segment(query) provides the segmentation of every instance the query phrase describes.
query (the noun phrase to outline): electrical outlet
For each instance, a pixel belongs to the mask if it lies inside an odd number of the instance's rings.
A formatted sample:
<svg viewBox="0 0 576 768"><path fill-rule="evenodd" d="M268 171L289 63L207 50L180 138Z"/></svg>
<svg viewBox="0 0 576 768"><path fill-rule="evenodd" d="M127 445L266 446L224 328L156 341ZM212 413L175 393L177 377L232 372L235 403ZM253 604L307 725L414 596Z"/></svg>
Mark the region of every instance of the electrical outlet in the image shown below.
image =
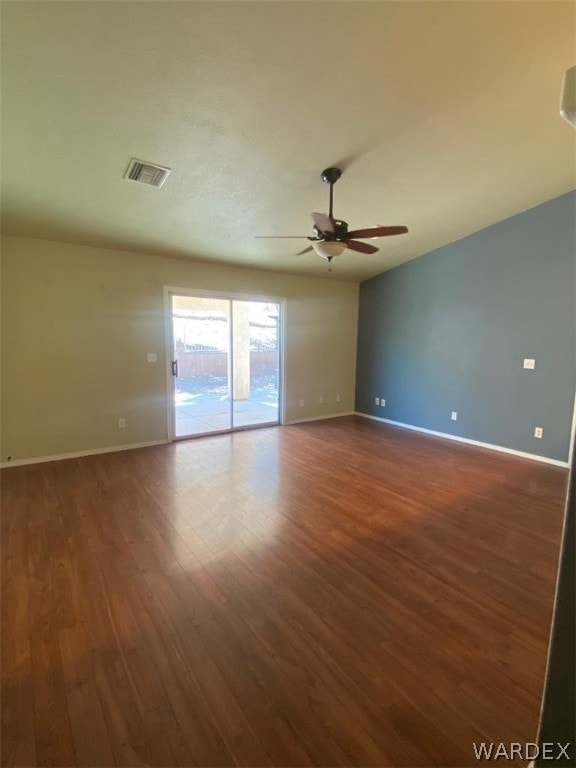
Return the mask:
<svg viewBox="0 0 576 768"><path fill-rule="evenodd" d="M534 430L534 437L539 439L543 438L543 428L539 427L536 427Z"/></svg>
<svg viewBox="0 0 576 768"><path fill-rule="evenodd" d="M336 397L336 402L340 402L341 400L341 396L338 394Z"/></svg>
<svg viewBox="0 0 576 768"><path fill-rule="evenodd" d="M458 417L458 413L456 411L452 411L451 414L451 420L452 420L456 421Z"/></svg>
<svg viewBox="0 0 576 768"><path fill-rule="evenodd" d="M124 417L120 417L119 419L118 417L118 428L125 428L126 426L126 421Z"/></svg>
<svg viewBox="0 0 576 768"><path fill-rule="evenodd" d="M535 369L535 359L529 359L527 358L523 360L523 368L532 370Z"/></svg>
<svg viewBox="0 0 576 768"><path fill-rule="evenodd" d="M300 399L299 404L301 408L304 407L305 402L304 399Z"/></svg>
<svg viewBox="0 0 576 768"><path fill-rule="evenodd" d="M384 398L380 398L380 403L381 407L384 407L386 404L386 400Z"/></svg>
<svg viewBox="0 0 576 768"><path fill-rule="evenodd" d="M375 405L380 405L380 398L376 397L375 398Z"/></svg>
<svg viewBox="0 0 576 768"><path fill-rule="evenodd" d="M320 396L319 399L319 404L323 404L324 400L323 396Z"/></svg>
<svg viewBox="0 0 576 768"><path fill-rule="evenodd" d="M147 362L150 363L157 363L157 354L155 353L149 353L151 352L147 353Z"/></svg>

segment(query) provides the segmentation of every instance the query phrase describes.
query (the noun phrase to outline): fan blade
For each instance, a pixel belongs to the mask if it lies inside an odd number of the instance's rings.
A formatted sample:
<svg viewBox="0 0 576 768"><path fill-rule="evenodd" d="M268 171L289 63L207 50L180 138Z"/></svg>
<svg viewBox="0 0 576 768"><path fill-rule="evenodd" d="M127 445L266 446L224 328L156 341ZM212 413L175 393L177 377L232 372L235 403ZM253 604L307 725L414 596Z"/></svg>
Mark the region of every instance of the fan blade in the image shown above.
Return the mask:
<svg viewBox="0 0 576 768"><path fill-rule="evenodd" d="M375 238L385 236L390 236L408 233L408 228L405 226L379 226L381 227L376 227L352 231L348 233L347 237L362 238Z"/></svg>
<svg viewBox="0 0 576 768"><path fill-rule="evenodd" d="M320 232L328 232L332 233L335 231L333 222L330 217L324 214L315 212L312 215L315 225Z"/></svg>
<svg viewBox="0 0 576 768"><path fill-rule="evenodd" d="M255 236L255 239L308 239L308 237L306 236Z"/></svg>
<svg viewBox="0 0 576 768"><path fill-rule="evenodd" d="M351 249L355 251L368 254L372 254L378 251L379 248L369 244L353 240L346 240L346 246Z"/></svg>
<svg viewBox="0 0 576 768"><path fill-rule="evenodd" d="M313 247L311 246L304 249L295 255L298 256L302 255L313 250Z"/></svg>

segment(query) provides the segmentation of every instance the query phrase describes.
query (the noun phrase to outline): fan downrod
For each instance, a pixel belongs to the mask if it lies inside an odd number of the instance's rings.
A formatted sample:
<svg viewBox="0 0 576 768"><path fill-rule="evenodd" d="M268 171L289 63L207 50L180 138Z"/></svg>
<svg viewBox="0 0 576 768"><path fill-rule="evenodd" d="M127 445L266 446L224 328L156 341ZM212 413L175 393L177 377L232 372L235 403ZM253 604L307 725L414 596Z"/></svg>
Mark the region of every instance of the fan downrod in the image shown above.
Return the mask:
<svg viewBox="0 0 576 768"><path fill-rule="evenodd" d="M332 185L340 178L342 173L341 169L335 167L331 167L323 171L321 175L321 180L325 183Z"/></svg>

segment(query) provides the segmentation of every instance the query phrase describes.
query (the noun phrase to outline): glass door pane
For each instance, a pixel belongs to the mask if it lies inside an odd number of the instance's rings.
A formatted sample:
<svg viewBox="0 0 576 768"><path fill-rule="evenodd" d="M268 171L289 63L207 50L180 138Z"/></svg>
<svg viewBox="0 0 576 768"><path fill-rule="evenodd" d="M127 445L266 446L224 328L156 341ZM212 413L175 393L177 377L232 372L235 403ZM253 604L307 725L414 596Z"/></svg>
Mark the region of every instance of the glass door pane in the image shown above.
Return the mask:
<svg viewBox="0 0 576 768"><path fill-rule="evenodd" d="M231 429L230 368L230 300L173 295L172 299L173 351L175 382L174 392L175 434L177 438L203 434Z"/></svg>
<svg viewBox="0 0 576 768"><path fill-rule="evenodd" d="M233 428L240 428L264 424L279 424L279 333L280 305L276 303L232 300L233 324L232 344L233 374Z"/></svg>

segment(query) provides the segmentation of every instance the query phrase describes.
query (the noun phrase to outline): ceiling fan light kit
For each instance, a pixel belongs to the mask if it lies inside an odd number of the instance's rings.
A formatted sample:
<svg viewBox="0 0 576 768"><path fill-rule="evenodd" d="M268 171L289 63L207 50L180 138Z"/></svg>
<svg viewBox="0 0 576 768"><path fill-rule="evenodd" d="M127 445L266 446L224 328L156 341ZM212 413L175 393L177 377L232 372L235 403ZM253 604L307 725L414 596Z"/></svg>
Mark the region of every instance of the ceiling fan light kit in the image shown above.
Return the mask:
<svg viewBox="0 0 576 768"><path fill-rule="evenodd" d="M335 240L329 241L320 240L313 242L312 246L315 252L321 257L329 260L342 254L347 247L345 242Z"/></svg>
<svg viewBox="0 0 576 768"><path fill-rule="evenodd" d="M347 222L333 217L333 187L342 174L341 168L331 167L324 170L321 174L321 180L330 186L329 197L329 214L325 214L316 212L312 214L315 236L301 238L310 240L312 245L299 252L297 255L301 255L313 250L330 264L333 258L339 256L347 249L366 254L376 253L379 249L373 245L361 242L358 238L365 239L373 239L385 236L391 236L408 233L408 229L404 226L382 226L360 229L349 232ZM263 236L267 237L277 237L281 239L285 236Z"/></svg>

